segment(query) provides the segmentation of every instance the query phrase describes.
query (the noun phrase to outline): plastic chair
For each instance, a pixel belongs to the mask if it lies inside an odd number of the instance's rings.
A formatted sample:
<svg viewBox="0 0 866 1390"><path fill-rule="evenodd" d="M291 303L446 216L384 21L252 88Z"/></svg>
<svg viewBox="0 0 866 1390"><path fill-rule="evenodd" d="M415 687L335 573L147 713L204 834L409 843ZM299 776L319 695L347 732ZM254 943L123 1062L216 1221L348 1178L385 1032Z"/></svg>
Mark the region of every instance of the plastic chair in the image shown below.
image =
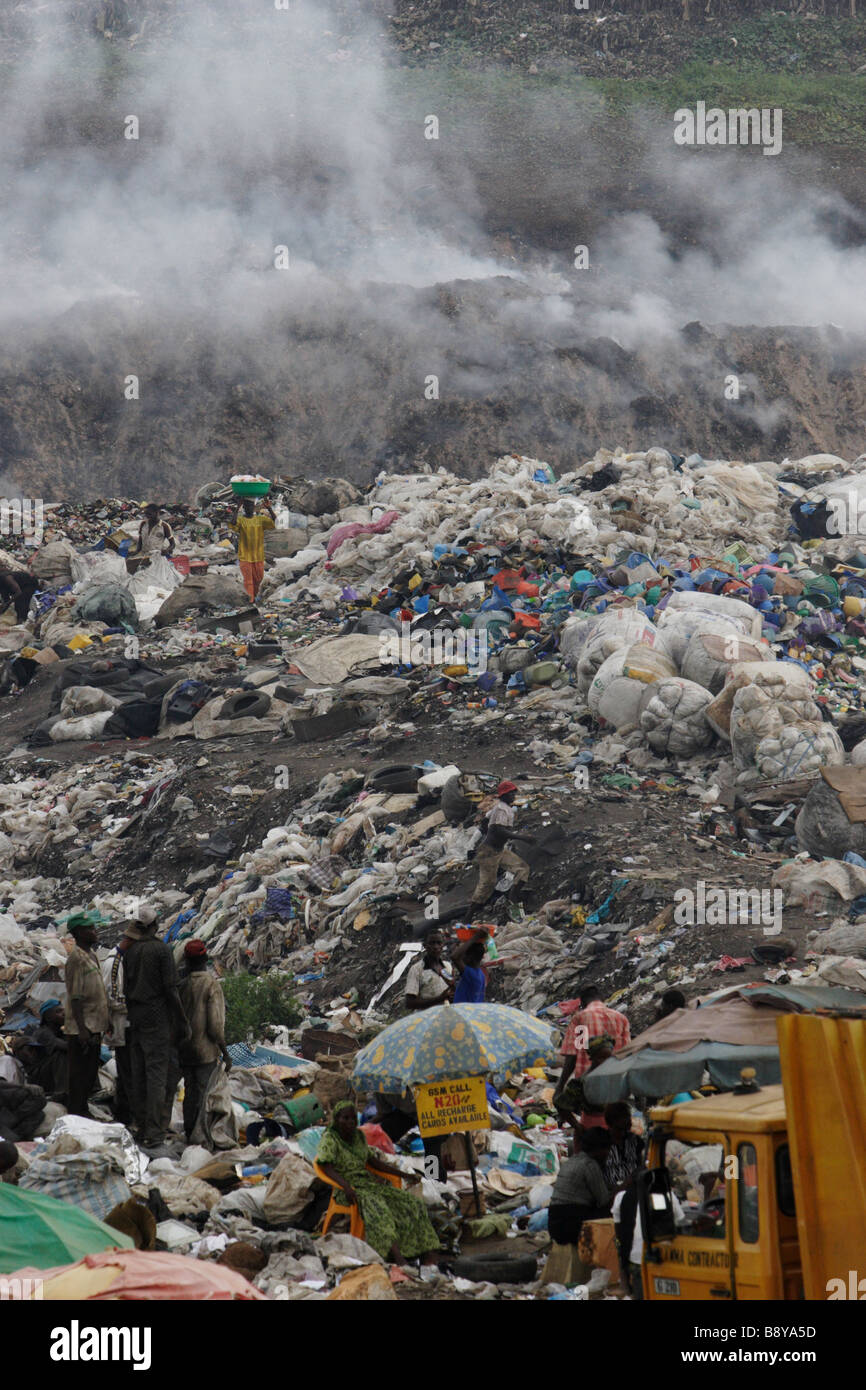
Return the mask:
<svg viewBox="0 0 866 1390"><path fill-rule="evenodd" d="M325 1173L318 1163L314 1161L313 1166L316 1177L328 1186L334 1189L323 1223L322 1234L326 1235L335 1216L350 1214L350 1235L359 1239L364 1239L365 1225L359 1206L356 1202L350 1203L345 1199L346 1195L343 1189ZM402 1188L402 1179L394 1175L383 1173L367 1164L367 1171L383 1178L393 1186ZM341 1193L344 1199L342 1203L337 1202L337 1193Z"/></svg>

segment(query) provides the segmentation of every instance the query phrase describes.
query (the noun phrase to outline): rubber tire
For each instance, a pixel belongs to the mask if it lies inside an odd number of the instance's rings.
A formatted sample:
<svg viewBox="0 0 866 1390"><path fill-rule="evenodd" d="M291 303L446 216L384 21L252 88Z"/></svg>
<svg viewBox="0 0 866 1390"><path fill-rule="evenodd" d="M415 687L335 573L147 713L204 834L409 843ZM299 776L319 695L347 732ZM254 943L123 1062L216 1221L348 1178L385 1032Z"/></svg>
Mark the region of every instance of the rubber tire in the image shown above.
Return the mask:
<svg viewBox="0 0 866 1390"><path fill-rule="evenodd" d="M373 792L396 794L409 794L417 792L417 785L421 772L410 765L393 765L372 771L366 779L366 789Z"/></svg>
<svg viewBox="0 0 866 1390"><path fill-rule="evenodd" d="M271 702L270 696L252 691L244 690L229 697L222 706L217 716L220 720L260 717L267 713L270 708Z"/></svg>
<svg viewBox="0 0 866 1390"><path fill-rule="evenodd" d="M533 1256L492 1255L462 1256L455 1261L453 1269L454 1275L476 1282L519 1284L534 1282L537 1277L537 1259Z"/></svg>

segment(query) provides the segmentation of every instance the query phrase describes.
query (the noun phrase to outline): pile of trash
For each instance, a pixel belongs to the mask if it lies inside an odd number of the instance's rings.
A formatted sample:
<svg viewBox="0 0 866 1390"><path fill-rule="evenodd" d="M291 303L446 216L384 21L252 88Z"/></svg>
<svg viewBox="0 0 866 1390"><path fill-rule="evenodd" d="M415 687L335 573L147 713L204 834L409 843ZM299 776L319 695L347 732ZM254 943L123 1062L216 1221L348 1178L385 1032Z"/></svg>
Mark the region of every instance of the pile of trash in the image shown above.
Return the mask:
<svg viewBox="0 0 866 1390"><path fill-rule="evenodd" d="M365 495L339 481L284 481L262 587L253 603L240 581L230 532L231 490L214 483L190 506L171 508L172 553L136 556L137 511L126 501L51 509L42 545L5 536L10 560L38 581L25 621L0 620L0 681L6 761L0 792L0 1045L14 1061L14 1040L61 991L71 914L90 912L105 960L145 898L180 966L190 939L203 942L218 975L275 977L294 992L303 1022L237 1043L222 1096L217 1157L195 1147L150 1159L112 1117L113 1062L105 1057L89 1123L17 1081L31 1188L70 1194L98 1219L130 1200L151 1210L160 1249L202 1261L231 1260L266 1297L327 1297L383 1260L350 1233L316 1235L330 1198L312 1168L323 1119L348 1090L351 1056L403 1009L407 976L432 925L460 940L483 922L494 997L556 1024L588 979L605 981L604 998L649 1017L670 986L706 989L714 971L757 966L769 982L841 986L861 994L866 984L866 733L860 673L866 668L866 555L858 547L858 501L866 463L819 455L784 464L710 461L651 448L639 454L605 451L560 479L540 460L505 456L473 483L442 472L379 476ZM555 1073L541 1069L489 1094L492 1128L476 1135L480 1215L463 1153L445 1182L430 1178L417 1131L400 1138L397 1155L452 1254L461 1241L530 1241L495 1280L429 1266L388 1275L368 1297L391 1297L404 1280L442 1296L538 1296L546 1201L568 1144L552 1101ZM644 812L678 796L689 841L783 898L785 909L817 917L801 963L789 935L722 950L673 910L672 885L684 880L659 841L631 842L605 810ZM511 843L529 867L529 897L516 905L512 870L500 871L489 902L473 902L482 825L503 774L481 750L499 737L502 753L538 771L513 770L516 820ZM362 1121L386 1153L395 1149L361 1096ZM573 824L579 806L595 807L581 832Z"/></svg>

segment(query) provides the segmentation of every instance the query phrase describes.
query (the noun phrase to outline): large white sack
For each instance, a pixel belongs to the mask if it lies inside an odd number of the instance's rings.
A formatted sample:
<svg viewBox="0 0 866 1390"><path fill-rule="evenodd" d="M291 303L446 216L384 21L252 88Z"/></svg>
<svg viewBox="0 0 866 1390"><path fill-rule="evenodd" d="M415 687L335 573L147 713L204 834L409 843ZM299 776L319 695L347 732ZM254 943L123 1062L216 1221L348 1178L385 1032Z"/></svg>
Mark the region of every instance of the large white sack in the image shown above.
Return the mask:
<svg viewBox="0 0 866 1390"><path fill-rule="evenodd" d="M648 618L632 609L620 609L605 612L597 629L587 640L579 658L577 668L577 683L579 695L586 694L601 667L610 656L638 642L651 647L659 644L659 636L656 628Z"/></svg>
<svg viewBox="0 0 866 1390"><path fill-rule="evenodd" d="M683 677L703 687L714 695L722 690L731 667L746 662L775 663L774 654L767 644L762 645L735 632L720 633L701 630L693 633L688 642L680 667ZM722 617L723 622L733 621Z"/></svg>
<svg viewBox="0 0 866 1390"><path fill-rule="evenodd" d="M639 723L648 743L656 751L676 757L691 757L709 745L715 735L706 720L704 712L711 699L709 692L701 686L680 676L662 679L647 687L641 702Z"/></svg>
<svg viewBox="0 0 866 1390"><path fill-rule="evenodd" d="M97 687L81 686L70 686L63 692L60 705L60 714L63 719L81 715L89 715L104 711L113 711L121 702L118 698Z"/></svg>
<svg viewBox="0 0 866 1390"><path fill-rule="evenodd" d="M73 585L76 592L86 583L93 581L104 582L110 580L129 588L130 579L125 560L115 552L107 550L91 551L70 557L70 569Z"/></svg>
<svg viewBox="0 0 866 1390"><path fill-rule="evenodd" d="M740 619L747 624L747 631L756 637L760 637L763 625L761 614L744 601L725 595L720 595L695 591L673 591L663 610L664 613L680 610L692 610L697 609L706 613L717 613ZM661 616L656 614L657 622L661 623Z"/></svg>
<svg viewBox="0 0 866 1390"><path fill-rule="evenodd" d="M138 567L135 573L129 580L128 586L133 595L137 596L152 588L162 589L171 592L183 582L182 576L173 564L162 555L156 554L149 563Z"/></svg>
<svg viewBox="0 0 866 1390"><path fill-rule="evenodd" d="M52 742L90 740L98 738L108 721L112 716L113 710L104 710L93 714L58 720L49 731L49 737Z"/></svg>
<svg viewBox="0 0 866 1390"><path fill-rule="evenodd" d="M696 633L715 633L722 636L729 635L751 639L751 626L741 618L718 613L709 613L696 608L689 610L663 610L658 616L657 625L663 647L681 672L688 644Z"/></svg>
<svg viewBox="0 0 866 1390"><path fill-rule="evenodd" d="M785 723L780 731L762 739L755 750L755 764L762 777L772 780L789 779L807 776L816 772L823 766L841 766L845 760L845 750L838 735L831 725L821 720L811 723L797 722Z"/></svg>
<svg viewBox="0 0 866 1390"><path fill-rule="evenodd" d="M579 614L567 619L560 632L559 645L560 658L564 664L572 669L576 668L580 656L589 638L597 631L602 615L594 614Z"/></svg>
<svg viewBox="0 0 866 1390"><path fill-rule="evenodd" d="M637 723L641 701L647 685L666 677L676 675L676 669L671 661L661 652L641 643L636 643L621 651L615 652L602 664L589 689L587 700L591 713L618 728Z"/></svg>
<svg viewBox="0 0 866 1390"><path fill-rule="evenodd" d="M808 689L792 685L788 688L784 699L774 698L772 694L755 683L738 688L734 696L730 722L730 735L735 766L740 770L754 766L758 747L764 739L779 739L785 726L796 724L816 724L821 722L820 711L812 700Z"/></svg>
<svg viewBox="0 0 866 1390"><path fill-rule="evenodd" d="M60 587L71 583L71 560L77 553L72 543L64 538L43 545L32 558L31 567L33 573L40 581L40 588L49 588Z"/></svg>

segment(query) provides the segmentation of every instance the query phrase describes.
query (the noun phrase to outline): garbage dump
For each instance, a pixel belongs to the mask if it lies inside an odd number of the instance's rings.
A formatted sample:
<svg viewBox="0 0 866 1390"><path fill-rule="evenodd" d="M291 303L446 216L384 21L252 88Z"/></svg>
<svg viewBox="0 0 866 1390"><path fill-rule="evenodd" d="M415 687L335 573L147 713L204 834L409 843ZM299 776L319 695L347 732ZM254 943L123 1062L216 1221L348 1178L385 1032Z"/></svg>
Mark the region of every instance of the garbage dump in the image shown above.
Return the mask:
<svg viewBox="0 0 866 1390"><path fill-rule="evenodd" d="M0 870L0 1232L27 1229L26 1247L0 1239L4 1275L62 1281L70 1297L153 1296L325 1301L433 1298L628 1300L652 1296L633 1195L646 1164L650 1106L676 1093L728 1096L747 1065L772 1087L786 1072L773 1031L779 1010L860 1017L866 1009L866 789L862 671L866 670L866 558L856 538L805 534L797 506L816 487L844 492L866 478L866 458L743 463L606 448L560 477L542 460L508 454L471 482L441 470L379 475L365 492L341 482L274 484L253 475L203 489L194 504L142 510L127 500L49 507L41 545L4 536L5 554L36 582L25 615L11 604L0 619ZM676 1170L677 1222L696 1231L715 1211L700 1168ZM667 1053L662 1020L677 1024Z"/></svg>

